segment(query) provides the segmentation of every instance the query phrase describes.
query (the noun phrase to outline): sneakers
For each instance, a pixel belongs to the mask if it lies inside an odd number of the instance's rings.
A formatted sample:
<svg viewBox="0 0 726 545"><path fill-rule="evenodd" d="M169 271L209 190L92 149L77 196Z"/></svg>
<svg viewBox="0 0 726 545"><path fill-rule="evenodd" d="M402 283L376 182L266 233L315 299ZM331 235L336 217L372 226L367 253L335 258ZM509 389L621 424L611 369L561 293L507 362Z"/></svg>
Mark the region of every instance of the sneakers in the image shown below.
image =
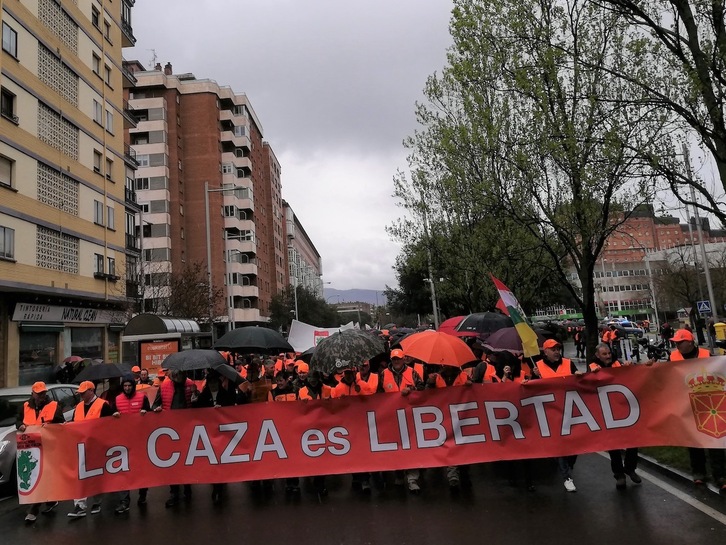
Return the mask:
<svg viewBox="0 0 726 545"><path fill-rule="evenodd" d="M577 490L573 478L569 478L564 481L564 486L567 492L576 492Z"/></svg>
<svg viewBox="0 0 726 545"><path fill-rule="evenodd" d="M129 504L125 501L123 501L119 503L119 505L115 508L114 513L117 514L122 514L129 511Z"/></svg>
<svg viewBox="0 0 726 545"><path fill-rule="evenodd" d="M448 479L448 482L450 489L458 489L460 485L460 479L458 478L453 477Z"/></svg>
<svg viewBox="0 0 726 545"><path fill-rule="evenodd" d="M46 504L45 508L41 511L43 514L48 514L52 512L59 504L59 503L60 502L56 501L55 502L51 502L47 503Z"/></svg>
<svg viewBox="0 0 726 545"><path fill-rule="evenodd" d="M419 485L417 481L413 480L409 480L407 484L408 489L411 494L415 495L419 494L421 490Z"/></svg>
<svg viewBox="0 0 726 545"><path fill-rule="evenodd" d="M99 503L95 503L97 504L93 504L90 511L91 514L97 514L101 512L101 504Z"/></svg>
<svg viewBox="0 0 726 545"><path fill-rule="evenodd" d="M624 475L616 477L616 489L620 490L624 490L626 487L626 479ZM567 486L566 483L565 486Z"/></svg>
<svg viewBox="0 0 726 545"><path fill-rule="evenodd" d="M66 515L70 518L76 518L85 517L87 513L85 508L80 506L81 505L75 505L73 510Z"/></svg>
<svg viewBox="0 0 726 545"><path fill-rule="evenodd" d="M641 478L634 470L633 472L627 473L628 476L634 484L639 484L643 483Z"/></svg>
<svg viewBox="0 0 726 545"><path fill-rule="evenodd" d="M29 513L25 516L25 519L24 519L26 523L31 523L35 522L37 518L35 514Z"/></svg>

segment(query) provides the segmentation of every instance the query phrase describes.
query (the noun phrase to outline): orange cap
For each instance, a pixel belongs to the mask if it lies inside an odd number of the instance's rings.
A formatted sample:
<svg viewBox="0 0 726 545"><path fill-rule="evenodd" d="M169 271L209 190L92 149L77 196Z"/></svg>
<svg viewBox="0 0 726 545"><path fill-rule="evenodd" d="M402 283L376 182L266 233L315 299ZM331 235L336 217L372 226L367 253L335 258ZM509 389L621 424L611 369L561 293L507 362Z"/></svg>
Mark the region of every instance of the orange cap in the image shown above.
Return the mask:
<svg viewBox="0 0 726 545"><path fill-rule="evenodd" d="M309 365L303 361L299 360L298 359L297 365L297 369L298 373L302 372L306 373L309 372Z"/></svg>
<svg viewBox="0 0 726 545"><path fill-rule="evenodd" d="M141 372L141 368L138 366L133 366L131 369L132 372L134 373Z"/></svg>
<svg viewBox="0 0 726 545"><path fill-rule="evenodd" d="M557 347L562 347L561 343L555 339L549 339L544 342L543 346L543 349L549 349Z"/></svg>
<svg viewBox="0 0 726 545"><path fill-rule="evenodd" d="M31 389L33 393L39 393L46 392L47 388L45 383L41 381L38 381L33 384Z"/></svg>
<svg viewBox="0 0 726 545"><path fill-rule="evenodd" d="M693 334L689 331L685 329L679 329L675 334L670 340L677 343L684 341L689 341L693 342L694 338Z"/></svg>
<svg viewBox="0 0 726 545"><path fill-rule="evenodd" d="M285 367L293 367L296 365L296 361L293 359L287 359L285 362Z"/></svg>
<svg viewBox="0 0 726 545"><path fill-rule="evenodd" d="M77 392L80 394L85 392L89 390L94 390L95 392L95 386L93 382L89 381L83 381L79 386Z"/></svg>
<svg viewBox="0 0 726 545"><path fill-rule="evenodd" d="M391 351L390 356L391 359L396 358L404 358L404 354L403 350L399 349L395 349Z"/></svg>
<svg viewBox="0 0 726 545"><path fill-rule="evenodd" d="M162 368L157 370L157 376L162 376L160 377L166 376L166 370Z"/></svg>

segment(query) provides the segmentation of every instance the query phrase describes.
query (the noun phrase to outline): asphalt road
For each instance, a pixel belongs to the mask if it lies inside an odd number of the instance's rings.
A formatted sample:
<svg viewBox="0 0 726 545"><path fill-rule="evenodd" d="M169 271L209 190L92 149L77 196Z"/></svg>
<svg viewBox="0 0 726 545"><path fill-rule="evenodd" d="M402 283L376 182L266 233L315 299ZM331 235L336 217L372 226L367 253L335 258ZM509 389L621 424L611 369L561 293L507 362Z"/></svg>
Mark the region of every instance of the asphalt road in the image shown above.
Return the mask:
<svg viewBox="0 0 726 545"><path fill-rule="evenodd" d="M283 481L275 481L273 492L263 498L252 493L248 483L228 484L225 500L216 506L211 499L211 485L195 485L192 501L165 509L166 488L151 489L145 509L134 505L126 515L114 515L115 498L106 497L102 513L73 521L65 516L73 504L65 501L50 515L41 515L33 526L24 525L24 509L14 498L0 502L0 535L4 544L74 545L89 539L108 545L171 543L176 545L216 543L375 544L446 544L475 543L520 544L615 543L619 545L712 544L726 542L726 498L681 481L672 480L648 469L640 469L644 484L617 491L609 467L609 460L598 454L580 456L574 470L578 492L566 493L552 459L535 462L535 492L526 491L521 474L513 487L501 464L484 464L470 467L472 487L452 496L441 469L426 470L422 495L412 497L402 488L393 486L391 475L387 489L375 489L368 498L351 489L349 475L328 478L329 496L321 501L311 490L310 483L304 482L302 497L295 499L285 498Z"/></svg>

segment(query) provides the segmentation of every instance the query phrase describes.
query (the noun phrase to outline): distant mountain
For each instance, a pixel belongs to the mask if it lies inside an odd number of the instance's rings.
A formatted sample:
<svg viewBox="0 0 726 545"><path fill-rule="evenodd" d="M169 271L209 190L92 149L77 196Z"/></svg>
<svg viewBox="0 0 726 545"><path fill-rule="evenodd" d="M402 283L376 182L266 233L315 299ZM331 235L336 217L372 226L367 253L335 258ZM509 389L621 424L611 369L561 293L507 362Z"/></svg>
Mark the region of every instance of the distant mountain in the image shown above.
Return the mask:
<svg viewBox="0 0 726 545"><path fill-rule="evenodd" d="M362 289L358 289L340 290L332 288L324 288L324 297L326 301L331 304L360 302L374 305L381 306L386 304L386 299L383 291Z"/></svg>

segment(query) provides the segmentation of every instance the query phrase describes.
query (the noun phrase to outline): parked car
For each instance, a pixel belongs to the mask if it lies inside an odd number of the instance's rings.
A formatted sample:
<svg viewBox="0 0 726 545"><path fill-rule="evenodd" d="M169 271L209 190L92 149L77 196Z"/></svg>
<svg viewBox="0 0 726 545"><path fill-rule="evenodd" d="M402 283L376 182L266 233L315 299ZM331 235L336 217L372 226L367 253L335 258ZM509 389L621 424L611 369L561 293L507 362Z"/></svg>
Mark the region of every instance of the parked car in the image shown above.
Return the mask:
<svg viewBox="0 0 726 545"><path fill-rule="evenodd" d="M16 419L24 404L31 396L31 385L0 389L0 487L9 494L15 493L16 471ZM49 398L60 403L66 421L71 419L76 406L80 401L80 397L76 392L78 386L70 384L47 384Z"/></svg>
<svg viewBox="0 0 726 545"><path fill-rule="evenodd" d="M606 325L614 325L616 328L618 330L626 336L634 336L640 339L644 334L644 330L631 322L627 321L611 321Z"/></svg>

